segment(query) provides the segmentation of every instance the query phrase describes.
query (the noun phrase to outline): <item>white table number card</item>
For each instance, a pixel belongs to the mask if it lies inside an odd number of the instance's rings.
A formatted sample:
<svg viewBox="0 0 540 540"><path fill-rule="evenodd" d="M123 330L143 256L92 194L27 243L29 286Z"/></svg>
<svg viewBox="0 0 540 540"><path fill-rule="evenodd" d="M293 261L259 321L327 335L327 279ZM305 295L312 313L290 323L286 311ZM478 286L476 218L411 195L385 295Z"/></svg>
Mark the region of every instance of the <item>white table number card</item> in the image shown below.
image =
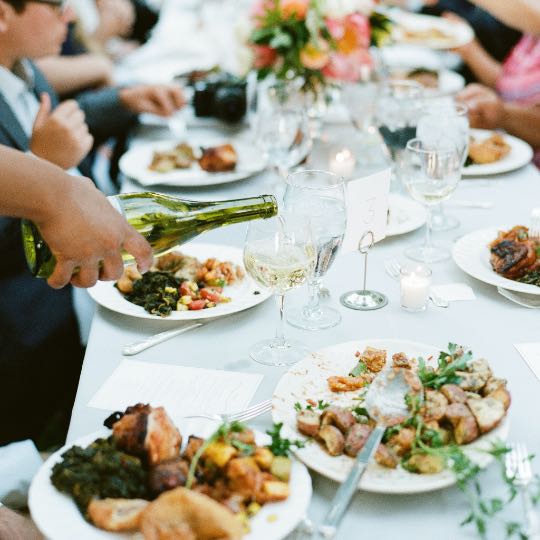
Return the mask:
<svg viewBox="0 0 540 540"><path fill-rule="evenodd" d="M367 231L372 231L375 243L386 237L386 232L391 169L387 169L369 176L352 180L347 183L347 227L342 246L342 254L358 250L359 241Z"/></svg>
<svg viewBox="0 0 540 540"><path fill-rule="evenodd" d="M540 342L530 342L528 343L519 343L514 345L529 367L536 377L540 380Z"/></svg>

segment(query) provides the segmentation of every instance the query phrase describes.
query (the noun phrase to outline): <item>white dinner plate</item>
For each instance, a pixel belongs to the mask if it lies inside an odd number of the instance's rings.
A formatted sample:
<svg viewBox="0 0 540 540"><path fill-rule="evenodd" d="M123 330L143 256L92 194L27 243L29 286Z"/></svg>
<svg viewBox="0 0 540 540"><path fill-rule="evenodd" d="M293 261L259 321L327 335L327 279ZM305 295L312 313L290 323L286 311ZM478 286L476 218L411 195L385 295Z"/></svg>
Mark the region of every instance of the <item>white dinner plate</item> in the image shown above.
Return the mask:
<svg viewBox="0 0 540 540"><path fill-rule="evenodd" d="M106 437L110 435L110 431L103 430L84 436L65 446L50 456L37 473L32 482L29 493L29 506L33 520L42 533L50 540L112 540L143 539L139 533L112 533L96 528L83 518L71 497L60 492L52 485L50 478L52 467L61 460L61 455L69 448L74 445L86 446L99 437ZM312 494L311 479L305 466L296 460L293 460L290 482L290 495L286 501L264 505L260 511L250 520L250 532L242 540L279 540L288 535L305 515ZM257 444L268 444L269 436L255 431ZM210 433L205 429L204 432L194 431L196 435L206 436Z"/></svg>
<svg viewBox="0 0 540 540"><path fill-rule="evenodd" d="M424 207L419 203L407 197L392 193L389 196L389 213L386 231L386 236L394 236L404 234L415 230L424 225L426 218L426 212Z"/></svg>
<svg viewBox="0 0 540 540"><path fill-rule="evenodd" d="M532 147L526 142L514 136L504 133L503 135L504 139L511 147L510 151L505 157L498 161L492 163L479 165L475 164L463 168L463 175L471 177L492 175L509 172L515 170L524 166L531 162L534 154ZM476 139L481 141L492 135L494 131L477 129L470 129L470 135Z"/></svg>
<svg viewBox="0 0 540 540"><path fill-rule="evenodd" d="M430 97L451 95L457 93L465 87L465 80L460 74L450 70L444 69L437 71L438 75L438 86L435 88L424 87L425 95ZM391 77L396 79L403 78L407 79L407 74L415 69L410 69L394 68L391 72Z"/></svg>
<svg viewBox="0 0 540 540"><path fill-rule="evenodd" d="M277 422L283 422L287 429L286 435L293 434L297 437L303 437L296 429L296 411L294 407L295 401L305 405L307 399L322 400L346 407L360 403L353 398L358 397L359 391L338 393L331 392L328 387L327 378L332 375L347 375L356 363L355 352L364 350L368 346L387 350L389 359L396 352L404 352L410 357L422 356L425 360L432 355L437 358L440 350L434 346L402 340L384 339L371 339L359 341L352 341L331 346L312 354L291 368L279 381L273 396L273 419ZM368 467L359 484L359 489L372 492L394 494L418 493L436 490L452 485L456 482L455 476L449 469L437 474L423 475L410 473L399 466L395 469L385 468L373 462ZM333 457L327 453L314 441L295 452L298 458L310 468L327 477L338 482L344 481L354 461L353 459L345 455ZM476 450L489 448L491 443L498 439L506 440L508 434L509 424L506 417L498 427L469 445L463 447L469 458L483 467L491 461L492 457Z"/></svg>
<svg viewBox="0 0 540 540"><path fill-rule="evenodd" d="M475 231L468 234L460 238L454 245L452 255L455 262L464 272L479 280L492 285L517 292L540 295L540 287L508 279L496 273L492 268L490 262L490 253L488 245L497 238L498 232L511 229L511 226L498 228L492 227Z"/></svg>
<svg viewBox="0 0 540 540"><path fill-rule="evenodd" d="M184 139L150 142L136 145L123 155L119 162L120 169L123 174L135 180L144 186L161 185L167 185L183 187L197 187L208 186L232 182L249 177L263 170L266 164L261 152L253 145L247 142L231 138L197 138L192 135ZM148 168L151 163L154 151L161 151L173 149L178 142L186 142L193 147L210 147L228 143L232 144L239 156L235 171L216 173L212 173L202 170L196 162L188 169L178 169L164 173L155 172Z"/></svg>
<svg viewBox="0 0 540 540"><path fill-rule="evenodd" d="M239 312L252 307L264 301L272 295L269 291L260 287L246 274L242 281L224 288L223 294L231 298L231 302L218 304L216 307L194 311L172 311L168 317L161 317L148 313L143 307L132 303L125 299L111 281L100 281L93 287L87 290L91 297L99 304L111 310L122 314L140 318L169 321L185 321L214 318ZM187 243L181 246L176 250L188 255L196 257L201 261L214 257L221 261L229 261L243 267L243 253L241 249L231 246L208 244Z"/></svg>
<svg viewBox="0 0 540 540"><path fill-rule="evenodd" d="M392 37L395 42L400 43L419 45L432 49L451 49L465 45L474 39L474 32L470 26L463 22L452 21L439 17L411 13L396 9L389 11L389 16L396 24L393 29L392 33ZM428 31L431 29L439 30L444 36L425 37L419 36L407 35L407 32L419 32Z"/></svg>

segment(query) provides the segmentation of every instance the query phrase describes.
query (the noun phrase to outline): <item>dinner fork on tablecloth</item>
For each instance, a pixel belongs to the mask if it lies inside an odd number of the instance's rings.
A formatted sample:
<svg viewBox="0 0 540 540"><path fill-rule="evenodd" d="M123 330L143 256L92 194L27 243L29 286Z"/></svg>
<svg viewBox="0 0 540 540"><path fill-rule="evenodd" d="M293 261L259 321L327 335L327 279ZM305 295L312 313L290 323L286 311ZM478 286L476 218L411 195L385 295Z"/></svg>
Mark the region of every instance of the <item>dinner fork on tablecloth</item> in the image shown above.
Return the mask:
<svg viewBox="0 0 540 540"><path fill-rule="evenodd" d="M252 419L270 411L272 407L272 400L266 400L243 410L231 413L213 414L200 414L184 416L183 419L198 418L203 418L223 422L239 421L243 422Z"/></svg>

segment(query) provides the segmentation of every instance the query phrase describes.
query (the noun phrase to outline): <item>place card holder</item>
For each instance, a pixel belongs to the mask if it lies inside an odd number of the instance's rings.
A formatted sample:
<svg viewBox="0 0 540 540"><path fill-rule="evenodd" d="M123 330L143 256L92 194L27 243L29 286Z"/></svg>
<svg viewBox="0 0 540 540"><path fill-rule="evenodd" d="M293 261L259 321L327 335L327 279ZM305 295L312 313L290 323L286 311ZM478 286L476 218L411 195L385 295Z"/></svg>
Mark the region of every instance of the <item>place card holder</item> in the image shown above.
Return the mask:
<svg viewBox="0 0 540 540"><path fill-rule="evenodd" d="M361 237L358 244L358 250L364 257L364 265L363 288L360 290L356 290L345 293L340 297L340 301L343 306L352 309L366 311L380 309L388 304L388 300L387 296L377 291L370 290L366 288L367 279L368 257L369 252L373 246L375 237L372 231L368 229Z"/></svg>

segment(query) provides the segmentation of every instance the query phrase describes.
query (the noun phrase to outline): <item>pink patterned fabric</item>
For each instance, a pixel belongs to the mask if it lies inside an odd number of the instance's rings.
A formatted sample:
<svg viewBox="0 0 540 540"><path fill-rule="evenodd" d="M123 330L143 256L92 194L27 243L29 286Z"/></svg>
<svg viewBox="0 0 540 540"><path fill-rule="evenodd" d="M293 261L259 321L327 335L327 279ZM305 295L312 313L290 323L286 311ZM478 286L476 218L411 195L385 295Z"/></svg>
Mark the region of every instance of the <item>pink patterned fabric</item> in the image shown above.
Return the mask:
<svg viewBox="0 0 540 540"><path fill-rule="evenodd" d="M515 46L503 64L503 70L496 84L496 88L504 101L513 102L529 106L540 105L540 38L526 35ZM535 149L534 163L540 169L540 149Z"/></svg>

